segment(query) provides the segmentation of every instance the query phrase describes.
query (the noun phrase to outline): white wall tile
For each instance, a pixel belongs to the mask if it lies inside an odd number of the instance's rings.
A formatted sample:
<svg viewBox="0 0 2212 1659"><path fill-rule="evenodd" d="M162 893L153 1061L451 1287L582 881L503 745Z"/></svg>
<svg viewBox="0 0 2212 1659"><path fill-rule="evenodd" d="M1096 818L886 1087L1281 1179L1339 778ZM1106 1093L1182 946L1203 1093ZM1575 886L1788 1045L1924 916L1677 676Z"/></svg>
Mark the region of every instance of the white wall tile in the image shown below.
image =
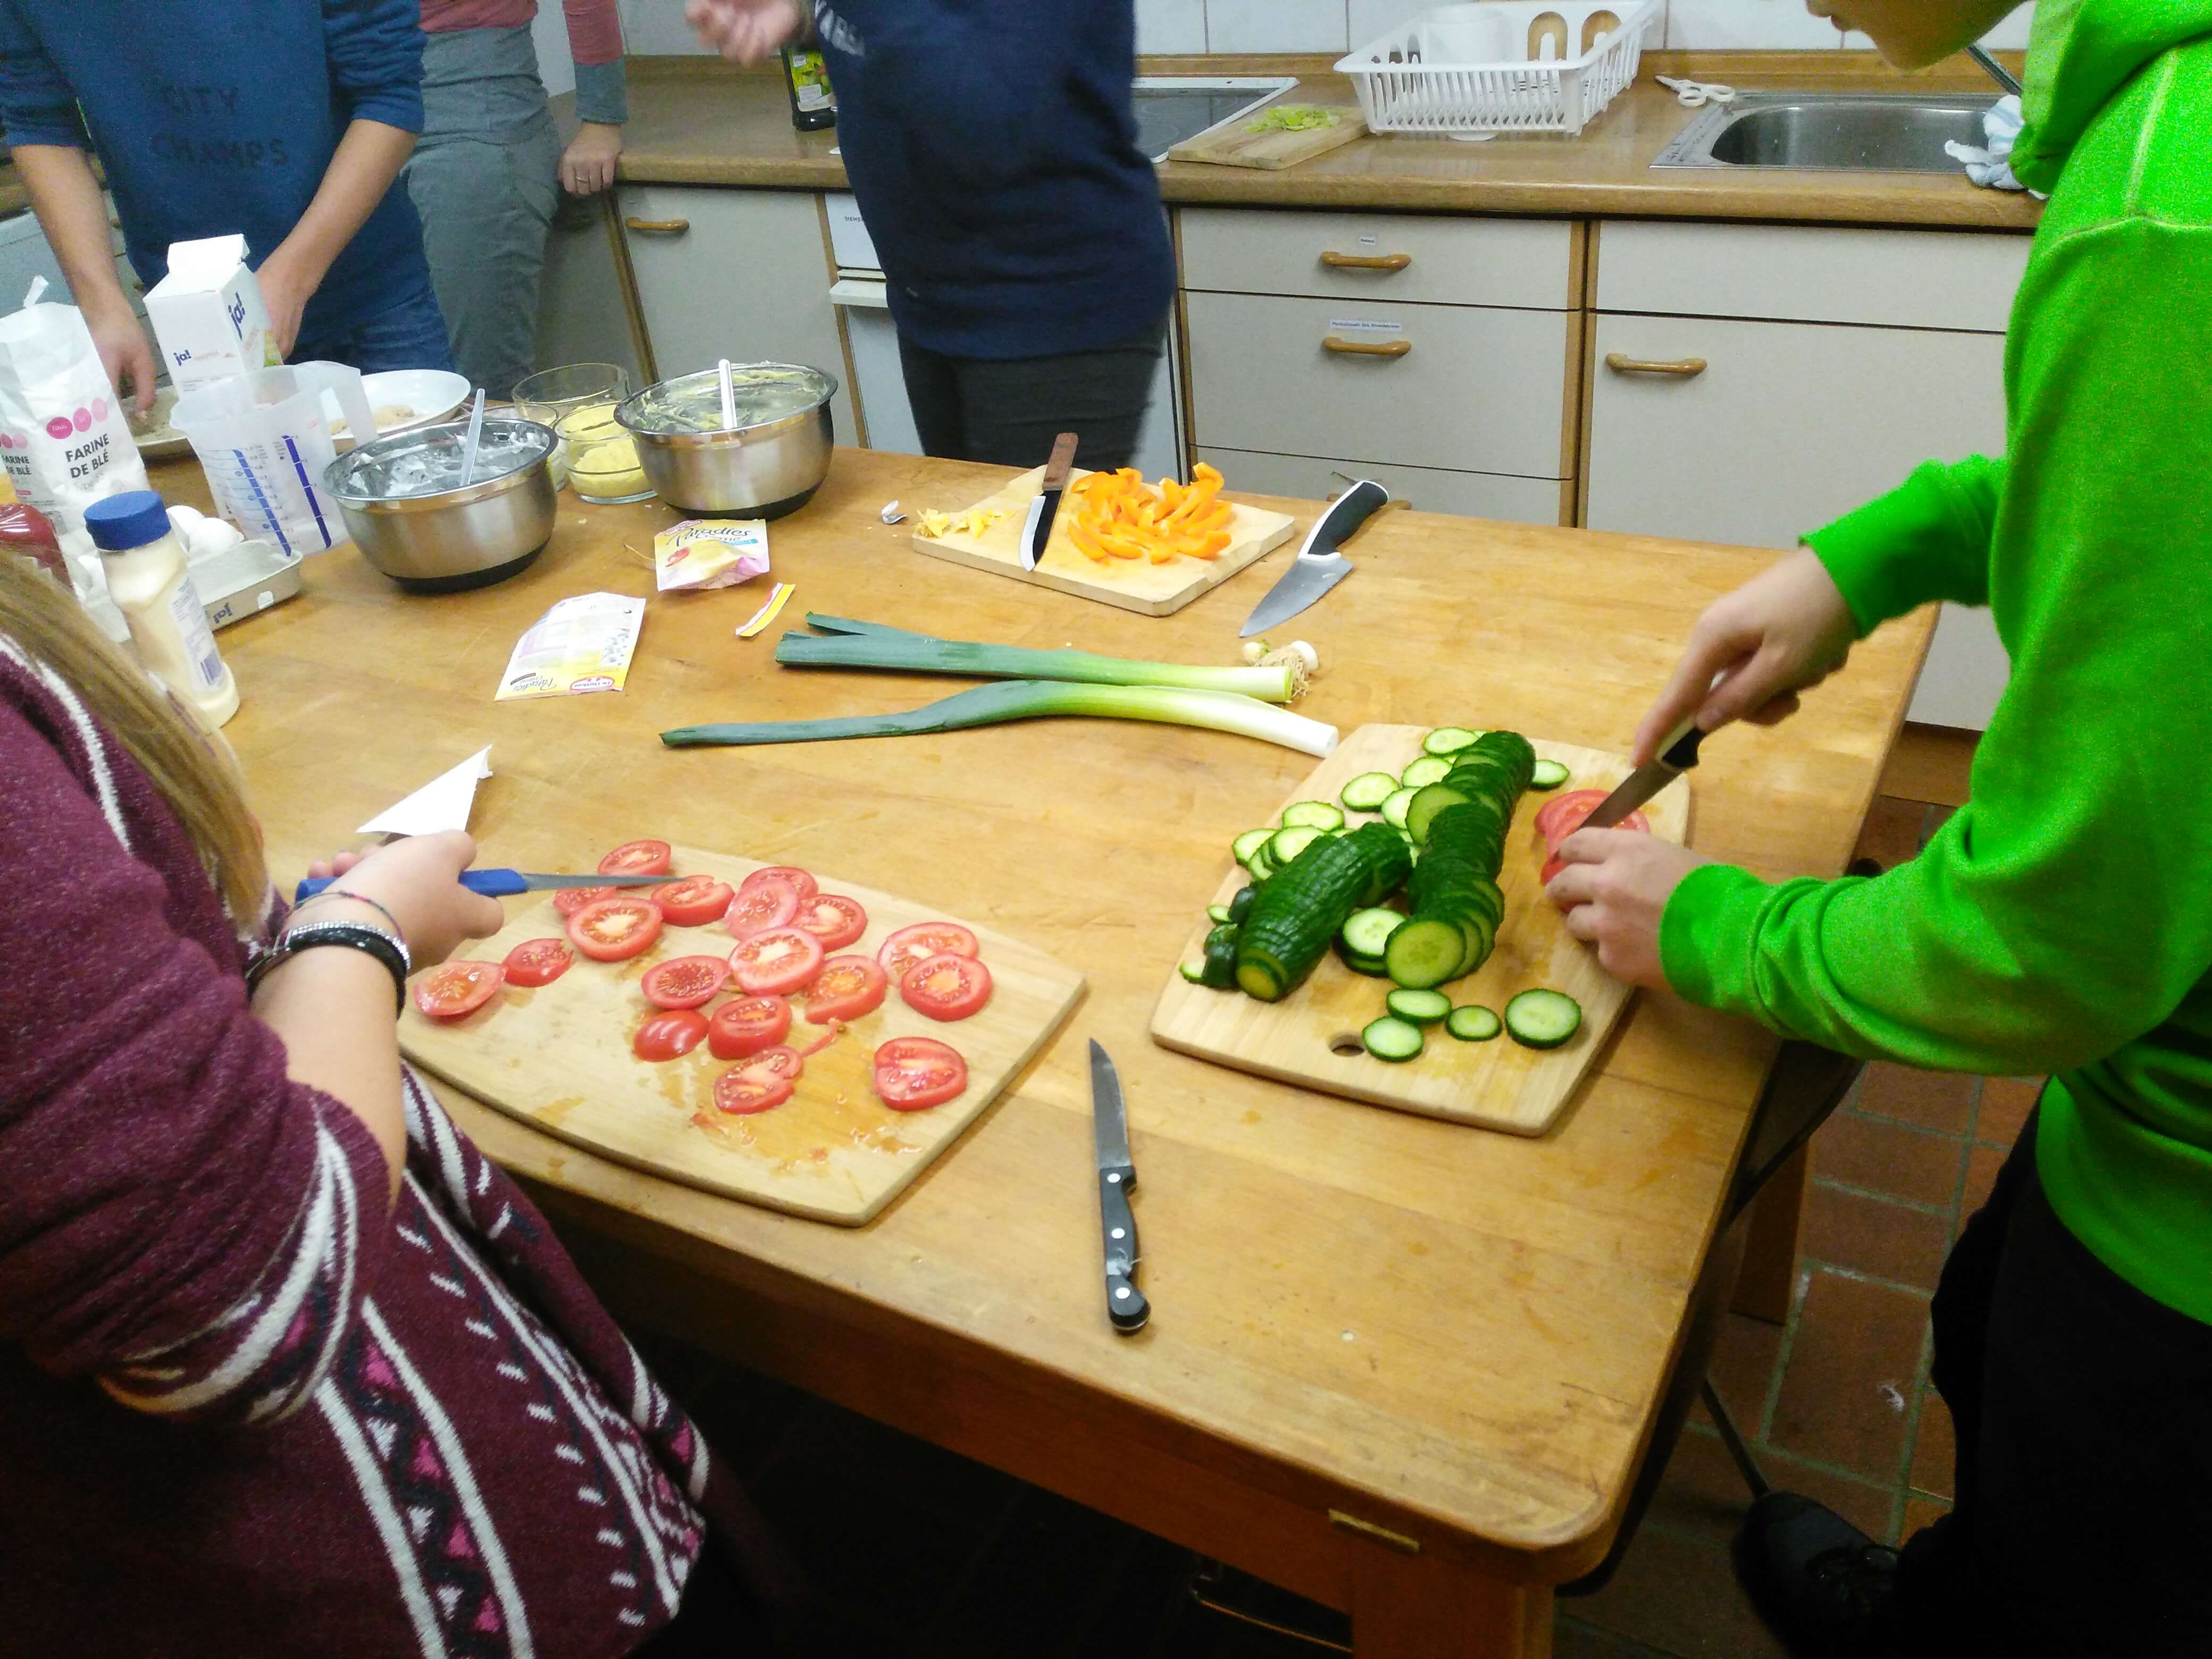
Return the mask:
<svg viewBox="0 0 2212 1659"><path fill-rule="evenodd" d="M1670 0L1665 43L1671 50L1816 49L1836 47L1844 38L1832 22L1809 15L1800 0Z"/></svg>
<svg viewBox="0 0 2212 1659"><path fill-rule="evenodd" d="M1348 0L1348 51L1360 48L1427 11L1444 0Z"/></svg>
<svg viewBox="0 0 2212 1659"><path fill-rule="evenodd" d="M1205 0L1136 0L1136 51L1140 54L1202 54L1206 50Z"/></svg>
<svg viewBox="0 0 2212 1659"><path fill-rule="evenodd" d="M574 90L574 75L566 22L559 0L540 0L532 21L532 41L541 78L550 96L556 96Z"/></svg>
<svg viewBox="0 0 2212 1659"><path fill-rule="evenodd" d="M705 54L706 49L683 15L683 0L620 0L619 13L624 33L627 52L635 55Z"/></svg>
<svg viewBox="0 0 2212 1659"><path fill-rule="evenodd" d="M1346 0L1206 0L1207 50L1214 53L1332 52L1341 55L1349 50Z"/></svg>

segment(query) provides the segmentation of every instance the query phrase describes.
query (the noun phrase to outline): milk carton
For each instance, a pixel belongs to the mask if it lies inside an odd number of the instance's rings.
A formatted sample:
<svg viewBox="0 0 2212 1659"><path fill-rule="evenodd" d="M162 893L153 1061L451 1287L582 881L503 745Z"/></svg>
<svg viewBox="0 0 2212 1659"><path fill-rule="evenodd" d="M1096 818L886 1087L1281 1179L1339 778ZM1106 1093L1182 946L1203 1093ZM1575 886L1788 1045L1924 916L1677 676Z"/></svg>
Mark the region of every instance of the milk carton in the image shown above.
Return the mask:
<svg viewBox="0 0 2212 1659"><path fill-rule="evenodd" d="M232 234L170 244L167 274L145 296L146 313L156 335L167 373L179 396L213 381L282 361L274 350L266 311L255 275L246 264L246 244L243 235Z"/></svg>

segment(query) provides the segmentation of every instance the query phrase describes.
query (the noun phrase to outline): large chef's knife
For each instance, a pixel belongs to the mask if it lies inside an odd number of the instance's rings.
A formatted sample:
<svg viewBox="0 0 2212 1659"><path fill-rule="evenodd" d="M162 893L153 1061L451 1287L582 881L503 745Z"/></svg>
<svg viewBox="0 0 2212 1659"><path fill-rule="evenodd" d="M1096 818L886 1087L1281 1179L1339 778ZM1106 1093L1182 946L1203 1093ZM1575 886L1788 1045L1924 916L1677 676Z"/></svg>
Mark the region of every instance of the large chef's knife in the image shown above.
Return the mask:
<svg viewBox="0 0 2212 1659"><path fill-rule="evenodd" d="M460 884L480 895L501 898L533 890L663 885L676 878L665 872L656 874L587 874L526 872L507 868L464 870L459 878ZM301 902L338 882L343 877L303 878L295 890L294 903Z"/></svg>
<svg viewBox="0 0 2212 1659"><path fill-rule="evenodd" d="M1337 549L1390 499L1385 488L1370 480L1361 480L1338 496L1316 524L1290 567L1251 612L1239 635L1249 639L1310 606L1352 570L1353 565Z"/></svg>
<svg viewBox="0 0 2212 1659"><path fill-rule="evenodd" d="M1118 1075L1110 1058L1095 1039L1090 1042L1096 1152L1098 1170L1108 1313L1115 1329L1124 1335L1139 1330L1149 1319L1149 1304L1133 1281L1139 1254L1135 1224L1127 1194L1137 1183L1128 1142L1125 1105Z"/></svg>
<svg viewBox="0 0 2212 1659"><path fill-rule="evenodd" d="M1698 763L1699 744L1705 734L1696 726L1694 714L1668 732L1653 760L1637 769L1583 821L1580 828L1605 829L1615 826Z"/></svg>
<svg viewBox="0 0 2212 1659"><path fill-rule="evenodd" d="M1056 513L1069 476L1079 441L1078 434L1065 431L1057 435L1047 463L1039 495L1032 501L1020 543L1021 560L1024 570L1035 570L1048 544Z"/></svg>

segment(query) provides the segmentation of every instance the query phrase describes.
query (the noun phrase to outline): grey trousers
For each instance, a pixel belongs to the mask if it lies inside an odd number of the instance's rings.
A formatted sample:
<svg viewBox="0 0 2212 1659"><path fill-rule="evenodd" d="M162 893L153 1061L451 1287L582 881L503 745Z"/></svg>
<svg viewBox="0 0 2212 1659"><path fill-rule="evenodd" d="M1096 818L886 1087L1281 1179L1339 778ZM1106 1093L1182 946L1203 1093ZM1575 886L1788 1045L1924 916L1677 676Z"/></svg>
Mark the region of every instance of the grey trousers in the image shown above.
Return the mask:
<svg viewBox="0 0 2212 1659"><path fill-rule="evenodd" d="M535 368L538 292L548 232L559 201L557 171L562 146L538 75L528 26L429 33L424 55L425 129L402 176L422 220L433 286L448 328L455 367L471 380L500 399Z"/></svg>

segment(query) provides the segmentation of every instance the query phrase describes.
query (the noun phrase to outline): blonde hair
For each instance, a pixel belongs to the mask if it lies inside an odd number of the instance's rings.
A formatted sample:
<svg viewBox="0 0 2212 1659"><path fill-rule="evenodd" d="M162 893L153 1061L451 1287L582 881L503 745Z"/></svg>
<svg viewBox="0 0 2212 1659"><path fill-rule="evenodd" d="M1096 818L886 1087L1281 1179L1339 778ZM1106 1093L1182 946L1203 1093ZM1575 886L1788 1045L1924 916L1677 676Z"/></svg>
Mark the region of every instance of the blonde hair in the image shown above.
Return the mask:
<svg viewBox="0 0 2212 1659"><path fill-rule="evenodd" d="M0 634L68 683L88 709L139 766L181 820L212 883L217 887L234 922L248 929L258 924L266 907L269 884L258 826L249 811L234 771L176 703L156 687L141 666L110 641L59 582L11 551L0 548Z"/></svg>

